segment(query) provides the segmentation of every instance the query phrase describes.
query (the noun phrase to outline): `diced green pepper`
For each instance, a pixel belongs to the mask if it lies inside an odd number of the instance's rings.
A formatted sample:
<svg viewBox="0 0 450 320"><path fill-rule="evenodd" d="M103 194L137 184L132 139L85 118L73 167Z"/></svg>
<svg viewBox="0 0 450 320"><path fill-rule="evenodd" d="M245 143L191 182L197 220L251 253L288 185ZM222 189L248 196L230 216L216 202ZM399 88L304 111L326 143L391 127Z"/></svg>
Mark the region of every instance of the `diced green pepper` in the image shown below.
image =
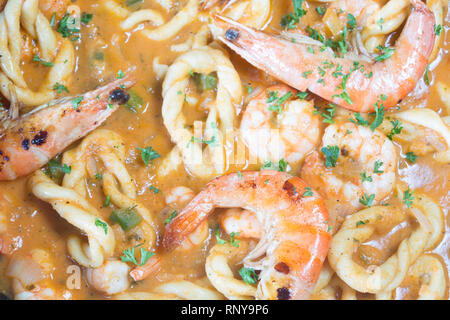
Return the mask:
<svg viewBox="0 0 450 320"><path fill-rule="evenodd" d="M125 107L126 107L130 110L137 113L139 109L141 109L144 103L143 99L134 91L132 90L128 90L128 95L129 93L130 97L128 101L125 105Z"/></svg>
<svg viewBox="0 0 450 320"><path fill-rule="evenodd" d="M199 90L203 92L203 91L212 90L216 88L218 82L217 77L215 73L211 73L207 75L206 75L199 73L193 73L192 77L195 83Z"/></svg>
<svg viewBox="0 0 450 320"><path fill-rule="evenodd" d="M114 223L118 223L124 231L128 231L136 226L142 221L142 217L134 210L134 206L130 208L121 209L115 210L113 211L110 217L111 222Z"/></svg>

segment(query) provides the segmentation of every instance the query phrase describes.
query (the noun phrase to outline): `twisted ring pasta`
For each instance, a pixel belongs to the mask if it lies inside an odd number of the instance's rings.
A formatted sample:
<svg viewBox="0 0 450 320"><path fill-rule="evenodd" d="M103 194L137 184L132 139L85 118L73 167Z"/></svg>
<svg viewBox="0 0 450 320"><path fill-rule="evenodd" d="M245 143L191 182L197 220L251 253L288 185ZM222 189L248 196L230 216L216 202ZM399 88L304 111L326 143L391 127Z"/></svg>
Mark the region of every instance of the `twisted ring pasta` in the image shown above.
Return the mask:
<svg viewBox="0 0 450 320"><path fill-rule="evenodd" d="M106 222L99 219L100 215L97 210L86 201L85 198L73 190L66 187L59 186L41 171L36 171L31 177L28 182L31 190L34 195L40 199L50 203L60 216L73 225L84 232L88 238L88 244L82 244L78 237L73 236L68 239L68 250L72 257L82 266L95 268L101 266L105 258L109 257L113 254L115 246L115 239L114 234ZM98 222L99 220L103 227L99 227Z"/></svg>
<svg viewBox="0 0 450 320"><path fill-rule="evenodd" d="M205 269L208 278L215 288L227 298L230 299L240 300L245 299L254 298L256 294L256 288L242 281L235 278L232 271L228 265L228 260L238 253L239 249L228 244L216 244L211 250L209 255L206 260Z"/></svg>
<svg viewBox="0 0 450 320"><path fill-rule="evenodd" d="M38 0L9 0L4 10L0 14L0 91L7 99L11 100L15 94L19 102L26 106L35 106L44 104L55 98L55 92L51 89L56 82L66 85L74 67L74 50L70 40L66 39L61 40L59 47L57 37L46 17L42 14L38 8ZM37 39L40 47L40 58L48 62L52 62L53 65L41 85L39 90L35 92L30 89L24 79L20 67L20 61L22 53L22 43L23 39L20 28L21 26L33 39Z"/></svg>
<svg viewBox="0 0 450 320"><path fill-rule="evenodd" d="M407 277L412 278L415 282L420 284L420 288L418 294L418 300L438 300L443 299L446 293L446 285L445 268L440 260L434 256L429 254L424 254L418 258L408 271ZM391 300L394 293L393 291L377 295L377 299L384 300Z"/></svg>
<svg viewBox="0 0 450 320"><path fill-rule="evenodd" d="M140 224L128 232L137 232L141 238L145 239L148 246L153 246L156 241L156 234L153 220L151 214L143 205L136 201L136 187L124 164L125 160L125 150L122 138L117 134L112 131L99 129L95 131L85 138L80 145L76 148L66 152L63 157L63 161L66 165L70 165L72 169L70 173L65 175L63 181L63 186L69 188L76 190L79 194L85 196L87 192L85 185L85 180L87 175L94 176L97 172L96 168L92 169L88 168L90 154L88 150L94 150L96 155L100 158L105 167L102 177L102 183L104 194L110 196L111 202L120 208L127 208L134 207L137 212L145 220Z"/></svg>
<svg viewBox="0 0 450 320"><path fill-rule="evenodd" d="M336 300L339 295L341 300L356 300L356 291L350 287L336 275L334 275L326 286L317 292L314 292L311 297L311 299L316 300Z"/></svg>
<svg viewBox="0 0 450 320"><path fill-rule="evenodd" d="M405 20L407 18L410 1L408 0L390 0L380 9L371 16L364 27L361 36L366 48L370 52L374 52L377 46L382 45L386 36L397 29Z"/></svg>
<svg viewBox="0 0 450 320"><path fill-rule="evenodd" d="M178 153L182 156L184 164L191 173L198 177L209 178L225 172L226 154L225 145L220 134L224 135L228 131L233 130L235 121L235 109L233 104L239 103L242 98L242 89L240 79L238 74L229 60L221 51L206 46L183 54L170 66L163 84L163 100L162 112L164 123L170 135L178 150L170 154L173 163L177 163ZM216 71L218 80L217 89L217 94L215 102L209 105L209 112L206 122L206 127L204 131L203 140L214 139L214 143L209 144L203 152L201 143L193 142L192 137L199 138L195 133L202 130L203 123L198 121L194 122L194 130L186 127L187 123L182 111L186 97L181 93L186 92L190 73L195 72L207 74Z"/></svg>
<svg viewBox="0 0 450 320"><path fill-rule="evenodd" d="M410 143L414 153L421 155L428 153L429 150L434 151L434 157L436 161L443 163L450 163L450 129L439 115L433 110L426 108L417 108L394 114L391 117L402 120L402 125L404 128L400 134L395 136L395 139L399 139L400 141ZM435 140L431 134L423 133L423 128L430 130L438 135ZM439 138L443 138L446 146L441 146ZM426 140L421 143L417 143L424 139ZM446 151L442 149L446 147Z"/></svg>
<svg viewBox="0 0 450 320"><path fill-rule="evenodd" d="M153 292L127 292L115 295L115 298L121 300L174 300L178 299L187 300L223 300L224 297L216 291L192 282L184 280L173 281L162 284L154 288Z"/></svg>
<svg viewBox="0 0 450 320"><path fill-rule="evenodd" d="M396 253L381 265L366 269L354 262L352 256L355 246L362 243L372 235L376 229L382 226L385 222L398 216L399 212L394 212L389 208L379 206L366 209L348 217L336 235L332 239L328 256L329 263L343 281L352 288L360 292L379 293L392 290L398 286L403 280L409 267L424 250L428 250L434 246L442 235L444 223L441 209L427 196L417 194L410 212L419 219L420 225L409 237L401 242ZM363 225L359 225L359 221L364 221ZM424 218L420 220L421 213Z"/></svg>
<svg viewBox="0 0 450 320"><path fill-rule="evenodd" d="M141 32L144 36L151 40L158 41L168 40L177 34L181 29L195 20L198 12L199 0L189 0L186 6L179 11L170 21L164 23L164 19L160 13L151 9L141 9L132 13L127 9L121 6L113 0L107 0L102 2L105 8L119 18L124 19L120 25L123 30L128 30L132 29L139 24L149 21L153 23L156 27L155 29L144 28Z"/></svg>

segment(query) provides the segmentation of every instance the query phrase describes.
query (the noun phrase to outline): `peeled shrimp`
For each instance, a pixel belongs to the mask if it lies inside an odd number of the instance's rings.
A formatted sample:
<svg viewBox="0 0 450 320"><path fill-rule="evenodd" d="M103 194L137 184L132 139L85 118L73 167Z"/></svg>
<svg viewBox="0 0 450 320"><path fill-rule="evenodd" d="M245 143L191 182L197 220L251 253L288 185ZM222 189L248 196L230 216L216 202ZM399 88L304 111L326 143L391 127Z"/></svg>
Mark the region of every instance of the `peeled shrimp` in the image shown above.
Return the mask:
<svg viewBox="0 0 450 320"><path fill-rule="evenodd" d="M330 207L336 207L339 215L347 215L349 210L358 209L362 207L360 199L365 196L374 198L370 204L378 203L389 195L393 190L396 176L397 156L393 143L383 134L377 130L373 132L368 128L348 122L332 124L326 128L322 141L322 147L328 147L335 146L339 147L339 154L336 168L331 167L327 168L322 155L315 151L306 158L301 173L301 177L315 188L326 200L331 202ZM343 161L350 160L347 168L343 166ZM361 175L365 175L367 179L363 179ZM341 170L341 176L336 172ZM344 208L347 204L351 208Z"/></svg>
<svg viewBox="0 0 450 320"><path fill-rule="evenodd" d="M123 89L131 87L136 81L131 77L126 77L75 98L74 97L64 98L42 106L20 117L16 120L6 120L5 130L0 131L0 180L13 180L19 177L24 176L36 170L45 164L58 153L74 142L99 126L116 110L118 104L126 103L129 96Z"/></svg>
<svg viewBox="0 0 450 320"><path fill-rule="evenodd" d="M422 77L433 49L435 37L434 29L435 21L433 14L421 0L410 0L413 8L404 28L395 45L395 50L391 57L375 63L359 62L344 58L336 58L328 51L321 52L322 44L313 47L313 53L307 49L312 46L278 38L245 26L226 18L216 16L216 25L227 31L224 36L219 39L257 68L261 69L278 79L301 91L309 90L325 99L333 102L343 107L360 112L366 112L373 111L375 105L379 100L380 95L386 96L385 106L390 107L395 105L409 93L413 90L418 80ZM339 66L341 75L337 77L335 72ZM333 66L328 69L323 69L324 65ZM320 67L325 71L323 77Z"/></svg>
<svg viewBox="0 0 450 320"><path fill-rule="evenodd" d="M124 291L128 289L130 284L128 277L129 267L126 263L116 260L111 260L106 262L98 268L89 268L87 271L87 279L90 285L91 285L97 290L105 293L110 295L119 293Z"/></svg>
<svg viewBox="0 0 450 320"><path fill-rule="evenodd" d="M168 249L172 249L180 245L185 238L200 226L217 207L240 207L255 212L263 228L263 232L260 242L255 248L244 260L244 265L252 267L257 270L261 270L259 283L257 289L256 298L263 299L307 299L311 294L327 253L331 236L327 231L329 218L327 210L320 196L315 192L310 196L306 197L302 196L308 187L301 179L282 172L266 170L258 172L250 171L225 175L212 180L185 208L168 226L164 236L163 245ZM254 262L250 260L259 258L265 254L265 258Z"/></svg>
<svg viewBox="0 0 450 320"><path fill-rule="evenodd" d="M281 159L285 159L291 164L301 161L306 154L313 150L319 139L319 120L318 116L313 115L314 109L313 103L308 101L296 100L289 101L289 99L282 103L275 101L269 102L269 95L276 96L280 99L284 97L295 96L296 92L283 84L277 86L273 86L262 92L250 101L243 115L240 127L243 139L249 150L251 156L259 158L262 162L268 160L278 161ZM273 118L276 119L277 125L275 128L271 125ZM280 109L278 113L273 110L274 105Z"/></svg>
<svg viewBox="0 0 450 320"><path fill-rule="evenodd" d="M247 210L243 210L239 208L233 208L228 210L220 216L220 224L223 230L228 234L234 233L237 238L242 238L246 239L251 238L259 239L262 235L262 225L258 220L257 215L253 212Z"/></svg>

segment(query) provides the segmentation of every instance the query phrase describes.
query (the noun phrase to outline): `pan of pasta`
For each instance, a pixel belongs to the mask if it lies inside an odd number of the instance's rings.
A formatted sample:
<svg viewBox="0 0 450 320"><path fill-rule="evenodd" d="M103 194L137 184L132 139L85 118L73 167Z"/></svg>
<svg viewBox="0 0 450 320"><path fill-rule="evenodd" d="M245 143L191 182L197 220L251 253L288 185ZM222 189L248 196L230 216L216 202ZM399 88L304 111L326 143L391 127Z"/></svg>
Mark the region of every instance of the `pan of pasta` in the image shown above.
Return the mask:
<svg viewBox="0 0 450 320"><path fill-rule="evenodd" d="M241 300L449 300L450 259L450 17L448 0L0 0L0 299L37 300Z"/></svg>

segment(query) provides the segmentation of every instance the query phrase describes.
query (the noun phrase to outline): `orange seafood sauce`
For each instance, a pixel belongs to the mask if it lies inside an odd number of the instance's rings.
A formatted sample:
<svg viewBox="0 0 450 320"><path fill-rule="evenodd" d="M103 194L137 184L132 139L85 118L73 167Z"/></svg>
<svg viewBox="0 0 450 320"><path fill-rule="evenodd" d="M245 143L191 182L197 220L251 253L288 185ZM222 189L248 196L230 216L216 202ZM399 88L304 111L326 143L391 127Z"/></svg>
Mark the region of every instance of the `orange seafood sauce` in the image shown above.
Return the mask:
<svg viewBox="0 0 450 320"><path fill-rule="evenodd" d="M119 70L131 70L139 80L133 89L144 101L142 107L135 112L121 106L101 127L121 134L126 146L127 168L136 182L139 201L149 209L158 223L158 234L160 239L164 232L164 221L167 217L164 195L171 187L186 186L197 192L208 182L190 175L183 167L163 179L156 178L156 169L162 158L154 160L148 168L143 165L138 147L152 146L163 158L174 147L164 125L161 113L162 99L162 80L158 79L153 70L153 57L160 57L159 63L170 65L180 54L170 50L170 45L182 43L199 30L200 22L193 22L168 41L151 41L140 34L138 29L125 32L119 27L120 20L106 12L100 1L78 0L74 3L79 6L82 12L93 13L93 18L90 24L81 28L81 41L74 42L77 59L76 69L68 86L71 95L80 94L114 78ZM10 182L0 182L0 211L7 216L7 234L12 237L15 245L13 255L27 255L33 248L40 248L49 252L54 268L51 273L54 284L63 288L68 276L67 267L76 263L69 256L66 246L67 236L80 233L57 214L50 205L33 196L27 186L27 177ZM442 208L446 218L445 234L441 242L433 251L445 264L450 272L450 217L448 212L450 201L449 166L437 163L431 155L420 157L414 165L408 164L403 159L399 160L398 176L414 189L432 197ZM205 276L204 263L210 246L216 242L214 235L215 221L210 221L211 235L203 246L181 253L166 253L163 248L156 248L162 259L161 272L137 283L133 283L130 291L151 291L156 284L172 280L201 278ZM404 100L398 107L403 111L417 106L430 108L445 116L447 112L435 87L438 81L450 84L449 32L444 31L438 65L430 72L432 83L418 98ZM255 69L230 51L231 60L239 74L243 85L249 84L254 88L263 88L275 83L274 79ZM113 209L102 207L105 199L98 181L89 181L89 201L98 208L104 218L108 217ZM24 61L24 74L31 88L38 88L45 68L38 64ZM280 30L280 18L290 10L290 1L276 1L277 5L273 6L268 30ZM83 270L81 289L71 290L73 299L100 299L108 297L91 288L85 279ZM364 256L370 256L370 264L383 262L392 252L392 248L378 248L367 246L360 249ZM5 274L9 259L7 255L0 255L0 290L10 296L10 280ZM139 7L152 8L163 13L166 22L175 14L175 10L165 13L156 1L144 0ZM391 237L403 238L409 234L415 223L403 223ZM321 29L320 16L314 13L306 15L303 22ZM205 119L207 114L204 110L191 110L188 118ZM238 168L230 164L228 172L254 168L242 166ZM326 104L320 98L314 97L316 105ZM157 187L161 191L155 194L149 187ZM174 1L180 7L187 1ZM391 239L390 243L397 245L399 239ZM295 168L292 173L298 175L299 169ZM447 20L444 30L450 27ZM116 252L115 256L120 256L122 252Z"/></svg>

